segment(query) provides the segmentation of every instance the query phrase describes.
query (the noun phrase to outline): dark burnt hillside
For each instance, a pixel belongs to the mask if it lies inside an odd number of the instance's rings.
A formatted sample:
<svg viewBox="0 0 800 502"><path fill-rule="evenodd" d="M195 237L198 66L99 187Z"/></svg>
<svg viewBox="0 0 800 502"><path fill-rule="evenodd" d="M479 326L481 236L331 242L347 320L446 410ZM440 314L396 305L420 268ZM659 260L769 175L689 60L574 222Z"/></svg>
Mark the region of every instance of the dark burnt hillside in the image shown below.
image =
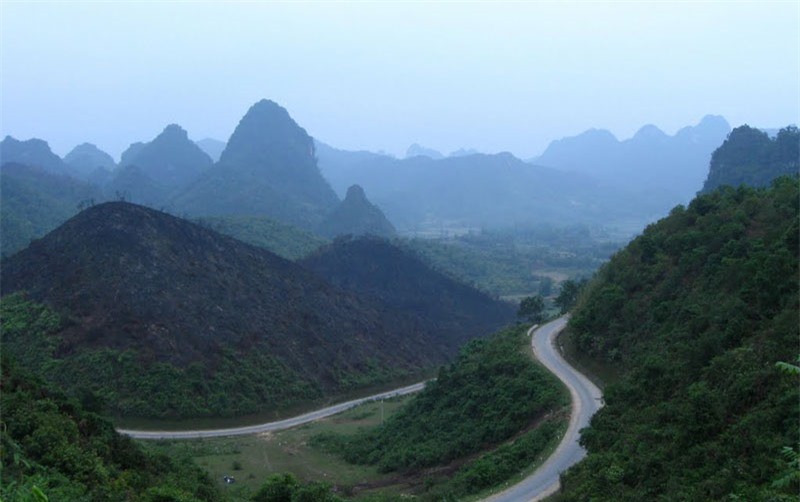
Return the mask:
<svg viewBox="0 0 800 502"><path fill-rule="evenodd" d="M359 238L341 238L305 259L301 263L331 282L345 289L376 298L396 309L413 314L436 331L441 339L446 340L455 347L467 339L488 334L514 319L514 308L509 304L495 300L489 296L471 287L456 281L432 269L413 254L397 247L385 240L374 236L366 236Z"/></svg>
<svg viewBox="0 0 800 502"><path fill-rule="evenodd" d="M445 341L435 341L436 334L413 318L330 285L307 270L273 254L161 212L127 203L113 202L89 208L3 263L2 294L25 291L25 298L48 306L67 319L46 336L56 338L51 356L63 366L59 379L73 386L67 375L72 367L89 387L110 397L112 410L141 415L176 415L250 412L304 398L316 398L440 362L456 347ZM186 383L157 403L143 395L148 384L159 392L165 378ZM12 353L29 350L24 333L15 338L4 331L4 342ZM130 362L130 372L121 375L115 361ZM96 375L86 376L80 366L91 364ZM198 405L178 402L186 392ZM232 404L231 393L242 391L242 400Z"/></svg>

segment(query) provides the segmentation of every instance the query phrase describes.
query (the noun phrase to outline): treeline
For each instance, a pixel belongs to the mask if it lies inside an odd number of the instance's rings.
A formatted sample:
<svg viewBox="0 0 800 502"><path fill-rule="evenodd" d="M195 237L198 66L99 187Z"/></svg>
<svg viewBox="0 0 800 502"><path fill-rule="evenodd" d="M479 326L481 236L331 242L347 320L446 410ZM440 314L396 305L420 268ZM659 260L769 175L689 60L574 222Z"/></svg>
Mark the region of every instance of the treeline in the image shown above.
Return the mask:
<svg viewBox="0 0 800 502"><path fill-rule="evenodd" d="M516 442L504 445L494 451L460 466L452 478L431 492L438 495L471 493L498 484L531 464L556 437L562 425L563 417L555 413L568 404L568 396L554 376L533 362L525 347L528 342L524 326L503 331L487 339L474 340L465 345L455 362L441 368L437 379L428 383L426 389L378 428L351 435L322 434L314 437L314 444L355 464L376 465L380 471L407 473L458 462L478 452L492 449L516 436ZM536 420L542 420L537 428L520 435Z"/></svg>
<svg viewBox="0 0 800 502"><path fill-rule="evenodd" d="M4 356L2 363L0 439L1 476L0 499L8 501L85 501L104 500L127 501L218 501L221 495L206 474L189 460L181 461L162 455L147 453L131 440L116 433L111 423L82 407L80 403L48 387Z"/></svg>
<svg viewBox="0 0 800 502"><path fill-rule="evenodd" d="M800 332L798 325L798 227L800 194L797 177L778 179L770 189L728 188L696 198L688 207L675 207L670 216L653 225L603 267L582 296L569 324L570 333L580 351L621 369L622 377L604 390L606 405L595 417L581 438L590 455L563 477L563 500L798 500L797 448L800 441L798 422L798 377L782 373L779 366L797 361Z"/></svg>

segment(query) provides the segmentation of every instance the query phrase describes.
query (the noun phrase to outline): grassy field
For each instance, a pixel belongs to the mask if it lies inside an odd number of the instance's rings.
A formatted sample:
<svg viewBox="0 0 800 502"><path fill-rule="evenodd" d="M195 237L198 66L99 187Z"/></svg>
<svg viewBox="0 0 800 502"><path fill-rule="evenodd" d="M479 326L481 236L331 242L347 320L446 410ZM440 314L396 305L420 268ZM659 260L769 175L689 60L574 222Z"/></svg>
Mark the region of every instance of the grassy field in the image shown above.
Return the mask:
<svg viewBox="0 0 800 502"><path fill-rule="evenodd" d="M380 402L370 402L332 417L284 431L226 438L209 438L190 440L165 440L153 442L142 441L146 447L175 454L191 456L202 468L207 470L213 479L231 495L234 500L245 499L259 487L270 474L290 472L302 481L329 481L346 493L358 485L391 483L390 476L378 474L375 468L351 465L337 457L307 446L308 439L318 433L332 431L345 434L354 432L360 428L376 426L411 398L409 395ZM235 477L236 483L227 486L223 479L225 475Z"/></svg>

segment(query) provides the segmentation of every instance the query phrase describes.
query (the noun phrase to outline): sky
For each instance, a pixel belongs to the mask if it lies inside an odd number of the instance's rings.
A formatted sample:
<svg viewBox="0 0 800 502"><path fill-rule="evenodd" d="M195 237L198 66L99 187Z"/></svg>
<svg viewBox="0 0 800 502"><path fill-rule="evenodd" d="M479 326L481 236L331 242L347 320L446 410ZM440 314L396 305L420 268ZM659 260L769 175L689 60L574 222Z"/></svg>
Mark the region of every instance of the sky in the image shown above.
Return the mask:
<svg viewBox="0 0 800 502"><path fill-rule="evenodd" d="M624 140L645 124L654 124L669 134L710 114L722 115L734 126L780 127L800 121L800 1L436 2L201 2L197 1L165 2L18 2L0 0L0 133L20 139L42 138L62 157L78 143L92 142L117 158L131 142L152 140L168 123L179 123L194 141L209 137L226 141L248 108L263 97L278 102L316 139L341 149L381 151L401 156L412 142L447 153L462 147L488 152L509 151L524 159L539 155L550 141L595 127L607 129Z"/></svg>

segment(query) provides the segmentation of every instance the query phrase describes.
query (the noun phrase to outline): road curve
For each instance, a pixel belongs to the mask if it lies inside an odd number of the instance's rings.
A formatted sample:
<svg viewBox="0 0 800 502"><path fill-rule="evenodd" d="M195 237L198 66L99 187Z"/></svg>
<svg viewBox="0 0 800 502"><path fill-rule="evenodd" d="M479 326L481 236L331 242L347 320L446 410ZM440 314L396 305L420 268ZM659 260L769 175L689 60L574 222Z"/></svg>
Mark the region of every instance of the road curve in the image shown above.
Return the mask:
<svg viewBox="0 0 800 502"><path fill-rule="evenodd" d="M300 425L343 412L348 409L369 401L373 401L418 392L424 388L425 382L415 384L374 395L341 403L294 417L278 421L248 426L220 429L177 431L152 431L117 429L119 433L138 439L154 440L163 439L183 439L217 437L243 435L282 430Z"/></svg>
<svg viewBox="0 0 800 502"><path fill-rule="evenodd" d="M530 476L513 486L486 499L487 502L512 502L541 500L555 493L560 488L560 474L583 458L587 453L578 443L580 429L587 427L593 414L603 406L602 394L599 388L566 362L555 348L556 337L566 325L568 316L563 316L534 330L536 326L530 329L528 334L533 333L531 342L534 354L540 362L559 378L568 388L571 396L572 410L569 425L564 437L554 453Z"/></svg>

